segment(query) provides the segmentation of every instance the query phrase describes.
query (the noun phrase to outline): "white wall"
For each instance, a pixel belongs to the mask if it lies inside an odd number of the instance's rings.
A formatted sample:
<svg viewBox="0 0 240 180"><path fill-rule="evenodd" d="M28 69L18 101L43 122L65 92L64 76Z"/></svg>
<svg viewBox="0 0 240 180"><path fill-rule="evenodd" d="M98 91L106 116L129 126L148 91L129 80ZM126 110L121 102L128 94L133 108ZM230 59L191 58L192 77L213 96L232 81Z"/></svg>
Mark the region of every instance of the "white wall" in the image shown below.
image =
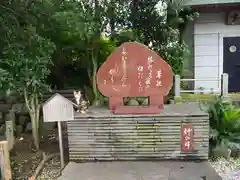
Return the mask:
<svg viewBox="0 0 240 180"><path fill-rule="evenodd" d="M240 25L225 25L225 18L226 18L224 13L208 13L204 14L200 14L200 17L196 21L194 25L194 63L195 79L205 79L209 81L195 81L195 89L199 89L201 86L205 89L209 89L214 88L214 90L220 90L220 80L213 80L216 79L220 79L223 72L223 37L233 37L240 36Z"/></svg>

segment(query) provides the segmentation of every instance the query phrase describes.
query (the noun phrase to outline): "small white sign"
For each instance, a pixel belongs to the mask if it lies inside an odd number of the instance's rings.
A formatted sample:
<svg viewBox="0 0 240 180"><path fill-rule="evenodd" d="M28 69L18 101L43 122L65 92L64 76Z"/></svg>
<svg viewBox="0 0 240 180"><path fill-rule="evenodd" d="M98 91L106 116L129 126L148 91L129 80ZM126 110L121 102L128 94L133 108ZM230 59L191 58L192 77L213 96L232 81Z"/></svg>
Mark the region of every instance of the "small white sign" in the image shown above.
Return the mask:
<svg viewBox="0 0 240 180"><path fill-rule="evenodd" d="M74 112L73 103L69 100L63 96L57 93L56 93L43 104L43 118L44 122L56 122L73 120L74 118Z"/></svg>

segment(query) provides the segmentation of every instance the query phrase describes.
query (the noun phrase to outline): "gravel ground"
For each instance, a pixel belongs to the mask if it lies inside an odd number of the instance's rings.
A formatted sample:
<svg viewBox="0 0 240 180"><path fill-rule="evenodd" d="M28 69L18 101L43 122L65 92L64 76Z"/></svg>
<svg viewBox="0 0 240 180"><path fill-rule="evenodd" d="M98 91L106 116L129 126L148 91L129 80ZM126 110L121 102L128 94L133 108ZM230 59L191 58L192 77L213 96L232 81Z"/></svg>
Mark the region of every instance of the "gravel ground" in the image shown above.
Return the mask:
<svg viewBox="0 0 240 180"><path fill-rule="evenodd" d="M216 171L222 178L224 180L240 180L240 159L234 160L236 159L230 159L228 160L224 158L222 158L212 162L211 163L211 164Z"/></svg>
<svg viewBox="0 0 240 180"><path fill-rule="evenodd" d="M60 164L59 157L56 157L54 158L47 163L46 163L44 168L43 169L41 173L38 177L37 179L40 180L57 180L57 179L60 175L61 173L60 168Z"/></svg>
<svg viewBox="0 0 240 180"><path fill-rule="evenodd" d="M58 156L56 157L55 157L46 163L45 164L43 169L37 179L38 180L57 180L57 179L61 174L61 170L60 157ZM48 138L49 140L54 142L58 144L58 137L57 130L55 129L49 133ZM66 126L63 130L63 136L66 137L67 135ZM57 152L58 150L58 145L57 147Z"/></svg>

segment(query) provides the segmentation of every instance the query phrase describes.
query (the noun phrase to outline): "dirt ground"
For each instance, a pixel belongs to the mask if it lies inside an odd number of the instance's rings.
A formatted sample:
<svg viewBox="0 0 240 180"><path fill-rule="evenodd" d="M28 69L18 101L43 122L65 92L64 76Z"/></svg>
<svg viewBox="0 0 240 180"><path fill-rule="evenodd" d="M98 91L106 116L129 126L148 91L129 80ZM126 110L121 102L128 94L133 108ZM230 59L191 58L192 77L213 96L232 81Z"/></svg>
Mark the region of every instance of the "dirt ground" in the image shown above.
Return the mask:
<svg viewBox="0 0 240 180"><path fill-rule="evenodd" d="M38 165L42 159L42 154L43 152L47 154L47 155L59 152L59 148L57 138L57 129L51 129L53 130L47 132L47 136L46 134L44 139L42 136L40 146L40 151L37 151L33 148L32 137L31 133L26 133L21 136L23 137L18 137L15 144L14 149L10 152L10 156L12 169L13 179L16 180L26 180L33 175ZM59 155L48 162L40 175L38 179L46 179L53 180L57 178L60 174L60 170ZM53 172L56 175L52 175Z"/></svg>

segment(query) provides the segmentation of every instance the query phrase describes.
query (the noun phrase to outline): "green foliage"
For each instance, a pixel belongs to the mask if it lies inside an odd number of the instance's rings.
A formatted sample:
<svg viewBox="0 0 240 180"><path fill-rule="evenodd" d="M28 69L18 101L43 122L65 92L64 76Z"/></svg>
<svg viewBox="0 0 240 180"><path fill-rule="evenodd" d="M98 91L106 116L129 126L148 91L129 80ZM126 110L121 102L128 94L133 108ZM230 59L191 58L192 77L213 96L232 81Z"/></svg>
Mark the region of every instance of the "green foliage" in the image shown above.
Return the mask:
<svg viewBox="0 0 240 180"><path fill-rule="evenodd" d="M190 9L184 7L184 1L150 1L145 0L140 3L136 3L135 8L139 12L134 13L133 20L133 32L137 33L140 40L147 45L152 44L151 48L159 53L171 66L175 74L181 74L182 72L183 62L189 54L187 47L181 38L181 31L185 28L185 24L189 21L193 20L199 15Z"/></svg>
<svg viewBox="0 0 240 180"><path fill-rule="evenodd" d="M211 142L214 142L215 146L215 147L219 148L220 146L223 147L231 149L239 149L240 147L240 108L236 106L235 106L230 102L226 101L222 98L221 97L217 97L213 102L209 104L208 113L209 111L210 125L211 129L210 130L210 138Z"/></svg>
<svg viewBox="0 0 240 180"><path fill-rule="evenodd" d="M235 140L237 133L239 133L240 127L240 108L236 107L230 103L228 102L223 102L222 98L217 98L209 107L210 125L215 133L212 133L218 136L212 136L217 139L220 144L224 139L232 140Z"/></svg>
<svg viewBox="0 0 240 180"><path fill-rule="evenodd" d="M190 53L186 44L185 43L181 43L178 42L174 43L173 43L165 48L162 53L162 55L166 62L170 63L169 64L172 68L174 74L182 75L183 66L183 62L185 61L188 56L189 58Z"/></svg>
<svg viewBox="0 0 240 180"><path fill-rule="evenodd" d="M116 42L112 40L109 39L109 38L102 36L100 36L100 38L98 42L99 52L98 58L99 66L104 62L113 51L116 47Z"/></svg>
<svg viewBox="0 0 240 180"><path fill-rule="evenodd" d="M32 124L32 130L35 148L39 149L39 134L40 122L39 117L41 104L40 101L40 97L47 89L46 79L50 72L49 67L52 63L52 55L55 49L55 45L45 34L45 27L50 24L46 15L47 14L51 17L51 13L46 13L54 9L53 4L47 0L43 1L35 1L31 2L21 1L12 1L8 3L5 0L0 7L0 32L2 36L0 39L0 72L2 76L0 79L0 88L5 92L9 92L11 93L16 92L24 97L25 103L28 109Z"/></svg>
<svg viewBox="0 0 240 180"><path fill-rule="evenodd" d="M29 95L34 94L41 95L47 87L45 82L47 77L49 74L49 69L47 68L51 63L51 56L54 50L54 45L47 39L43 38L36 34L33 28L29 28L23 30L20 36L15 39L12 39L12 43L10 43L3 49L0 64L2 71L5 72L7 78L1 80L2 84L4 84L3 88L7 90L16 91L22 94L26 89Z"/></svg>
<svg viewBox="0 0 240 180"><path fill-rule="evenodd" d="M0 87L4 87L5 85L6 80L7 82L8 76L8 72L5 70L1 68L0 69Z"/></svg>

